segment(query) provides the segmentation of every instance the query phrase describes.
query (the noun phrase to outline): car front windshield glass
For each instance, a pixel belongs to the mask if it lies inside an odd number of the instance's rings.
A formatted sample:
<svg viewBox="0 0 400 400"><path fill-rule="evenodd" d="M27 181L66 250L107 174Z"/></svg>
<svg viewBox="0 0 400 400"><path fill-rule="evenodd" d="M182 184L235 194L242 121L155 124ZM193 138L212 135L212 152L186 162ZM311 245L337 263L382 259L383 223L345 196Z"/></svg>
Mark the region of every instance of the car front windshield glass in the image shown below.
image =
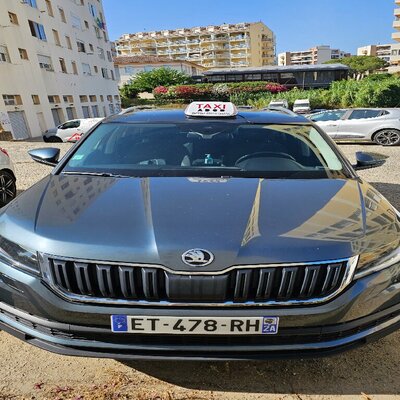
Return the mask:
<svg viewBox="0 0 400 400"><path fill-rule="evenodd" d="M139 176L180 176L211 177L231 176L237 177L318 178L335 178L348 176L341 161L332 148L315 128L307 124L301 125L242 124L223 122L192 121L178 123L110 123L102 124L90 134L71 156L61 172L71 174L93 174Z"/></svg>

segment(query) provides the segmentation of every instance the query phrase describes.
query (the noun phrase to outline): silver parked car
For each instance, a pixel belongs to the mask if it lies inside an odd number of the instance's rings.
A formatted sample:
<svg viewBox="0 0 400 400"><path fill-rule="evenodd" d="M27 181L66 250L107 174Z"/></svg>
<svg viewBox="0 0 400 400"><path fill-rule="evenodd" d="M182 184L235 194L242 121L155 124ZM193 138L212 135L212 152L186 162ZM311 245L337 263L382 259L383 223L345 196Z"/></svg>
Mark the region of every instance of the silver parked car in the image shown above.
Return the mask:
<svg viewBox="0 0 400 400"><path fill-rule="evenodd" d="M363 109L346 109L328 110L307 116L316 123L331 137L336 140L369 140L384 146L392 146L400 144L400 109L377 109L367 108Z"/></svg>

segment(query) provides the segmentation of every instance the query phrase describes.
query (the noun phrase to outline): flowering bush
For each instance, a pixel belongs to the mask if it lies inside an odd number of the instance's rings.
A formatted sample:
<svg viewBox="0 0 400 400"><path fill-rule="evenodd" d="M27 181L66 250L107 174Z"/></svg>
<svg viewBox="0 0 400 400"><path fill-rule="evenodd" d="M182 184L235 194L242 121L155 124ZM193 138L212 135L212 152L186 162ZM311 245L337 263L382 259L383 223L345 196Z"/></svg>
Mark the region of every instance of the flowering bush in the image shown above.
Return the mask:
<svg viewBox="0 0 400 400"><path fill-rule="evenodd" d="M276 83L264 82L238 82L236 83L201 84L189 85L179 85L167 87L163 86L160 86L154 89L153 93L156 99L161 100L183 100L187 101L202 100L229 100L232 95L244 94L246 93L250 94L273 93L278 93L288 90L285 86Z"/></svg>

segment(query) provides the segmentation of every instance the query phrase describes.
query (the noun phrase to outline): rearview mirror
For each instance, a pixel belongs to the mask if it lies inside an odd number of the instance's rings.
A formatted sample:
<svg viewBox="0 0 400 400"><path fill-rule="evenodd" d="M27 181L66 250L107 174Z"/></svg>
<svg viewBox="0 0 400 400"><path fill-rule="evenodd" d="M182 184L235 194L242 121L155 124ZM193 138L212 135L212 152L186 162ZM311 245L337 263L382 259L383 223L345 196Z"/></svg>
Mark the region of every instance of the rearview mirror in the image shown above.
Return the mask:
<svg viewBox="0 0 400 400"><path fill-rule="evenodd" d="M41 149L36 149L28 151L28 153L34 161L43 164L50 166L55 166L58 164L60 153L60 149L56 148L39 148Z"/></svg>
<svg viewBox="0 0 400 400"><path fill-rule="evenodd" d="M361 170L374 168L382 166L386 161L386 156L380 154L363 152L356 152L356 164L352 167L356 170Z"/></svg>

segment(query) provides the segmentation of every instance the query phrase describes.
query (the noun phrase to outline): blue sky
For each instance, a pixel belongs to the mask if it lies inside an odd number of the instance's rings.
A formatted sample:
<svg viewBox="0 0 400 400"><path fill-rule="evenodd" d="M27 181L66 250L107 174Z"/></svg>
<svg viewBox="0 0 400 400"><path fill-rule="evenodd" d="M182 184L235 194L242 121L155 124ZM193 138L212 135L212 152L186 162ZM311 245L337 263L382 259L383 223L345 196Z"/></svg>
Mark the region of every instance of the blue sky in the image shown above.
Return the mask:
<svg viewBox="0 0 400 400"><path fill-rule="evenodd" d="M355 54L357 47L374 43L391 43L391 39L394 5L394 0L194 0L103 0L111 40L114 40L124 33L128 33L214 24L262 21L275 32L277 39L277 52L300 50L321 44L327 44Z"/></svg>

